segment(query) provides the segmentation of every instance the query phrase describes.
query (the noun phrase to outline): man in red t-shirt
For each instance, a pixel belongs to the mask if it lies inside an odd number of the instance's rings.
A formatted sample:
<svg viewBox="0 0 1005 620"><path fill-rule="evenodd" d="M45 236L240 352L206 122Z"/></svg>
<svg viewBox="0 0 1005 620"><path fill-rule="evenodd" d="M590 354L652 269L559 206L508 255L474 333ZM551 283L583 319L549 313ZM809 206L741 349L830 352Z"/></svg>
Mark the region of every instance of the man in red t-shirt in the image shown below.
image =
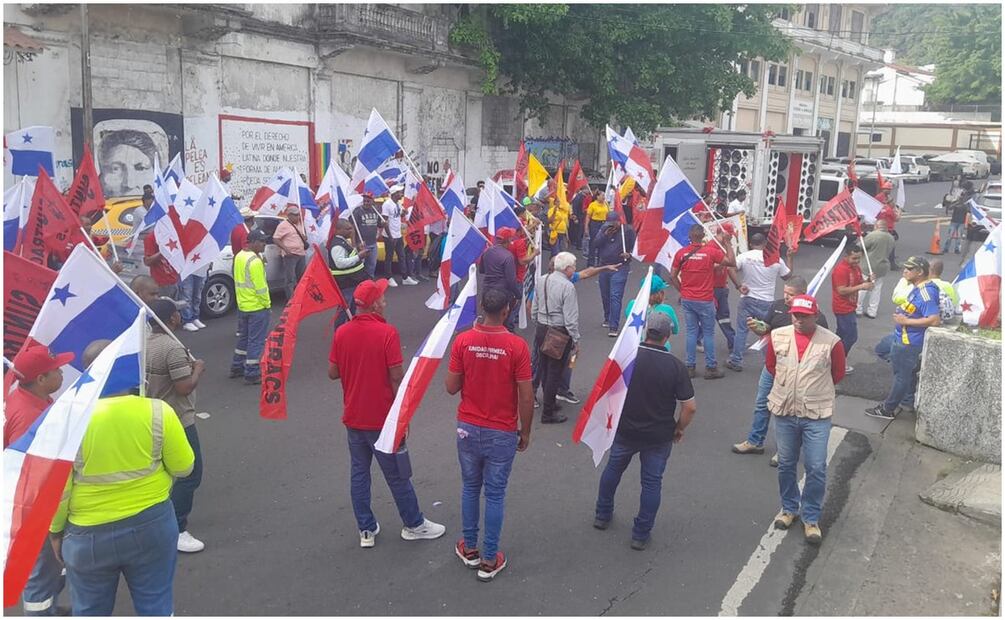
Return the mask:
<svg viewBox="0 0 1005 620"><path fill-rule="evenodd" d="M255 227L255 214L249 207L243 207L240 212L243 222L234 227L230 235L230 239L232 252L235 256L246 247L248 234Z"/></svg>
<svg viewBox="0 0 1005 620"><path fill-rule="evenodd" d="M166 258L160 252L159 246L154 231L149 231L144 240L144 255L143 262L150 268L150 274L159 286L161 295L173 299L178 296L179 275Z"/></svg>
<svg viewBox="0 0 1005 620"><path fill-rule="evenodd" d="M46 346L35 343L26 345L14 358L12 371L19 382L19 386L5 398L4 409L5 414L3 444L4 450L24 435L52 402L51 395L59 391L64 380L61 367L73 361L74 353L53 354ZM46 541L42 545L22 595L25 608L30 612L25 615L56 615L56 600L65 585L61 564L57 559L52 546ZM19 446L22 452L25 447Z"/></svg>
<svg viewBox="0 0 1005 620"><path fill-rule="evenodd" d="M400 536L406 540L434 539L443 535L446 528L423 517L411 480L411 464L404 441L396 454L385 454L374 448L403 377L401 346L397 329L385 321L387 279L376 280L367 280L357 286L353 295L357 309L355 317L335 330L329 360L329 378L342 382L344 407L342 421L346 425L351 463L351 498L363 548L373 547L380 527L370 507L371 487L370 468L375 457L393 496L404 525Z"/></svg>
<svg viewBox="0 0 1005 620"><path fill-rule="evenodd" d="M478 567L478 579L488 582L506 566L506 556L497 549L503 520L505 492L515 453L526 449L529 444L533 413L534 392L532 387L530 352L525 340L506 331L505 322L510 309L508 294L500 289L487 289L481 298L484 322L457 336L452 346L446 388L449 394L462 393L458 408L457 445L462 477L462 507L463 538L456 544L455 551L465 565L472 568ZM478 551L479 509L483 485L485 493L485 528L483 553Z"/></svg>
<svg viewBox="0 0 1005 620"><path fill-rule="evenodd" d="M680 293L687 328L686 351L686 362L690 377L695 377L696 355L699 325L703 336L706 367L704 379L716 379L725 376L717 367L714 334L716 315L714 296L714 271L716 266L727 267L735 266L735 256L726 231L720 230L712 242L704 243L705 228L697 223L689 231L690 245L679 250L673 258L671 273L671 283Z"/></svg>
<svg viewBox="0 0 1005 620"><path fill-rule="evenodd" d="M858 337L856 312L859 291L874 289L871 273L868 279L864 279L860 266L864 253L860 246L850 244L846 247L845 256L834 268L831 276L832 292L832 309L836 318L835 334L841 339L846 359ZM853 372L853 368L846 365L845 373Z"/></svg>

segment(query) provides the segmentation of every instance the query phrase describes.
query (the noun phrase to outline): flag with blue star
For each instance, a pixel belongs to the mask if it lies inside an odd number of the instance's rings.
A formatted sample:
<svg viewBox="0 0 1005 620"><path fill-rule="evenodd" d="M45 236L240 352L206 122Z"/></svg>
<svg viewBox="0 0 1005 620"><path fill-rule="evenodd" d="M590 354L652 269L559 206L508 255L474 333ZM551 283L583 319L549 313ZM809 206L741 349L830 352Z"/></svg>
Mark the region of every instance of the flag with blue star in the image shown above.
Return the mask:
<svg viewBox="0 0 1005 620"><path fill-rule="evenodd" d="M53 127L43 126L32 126L6 134L5 146L10 156L11 173L15 176L38 176L40 167L50 176L54 176L54 161L55 131Z"/></svg>

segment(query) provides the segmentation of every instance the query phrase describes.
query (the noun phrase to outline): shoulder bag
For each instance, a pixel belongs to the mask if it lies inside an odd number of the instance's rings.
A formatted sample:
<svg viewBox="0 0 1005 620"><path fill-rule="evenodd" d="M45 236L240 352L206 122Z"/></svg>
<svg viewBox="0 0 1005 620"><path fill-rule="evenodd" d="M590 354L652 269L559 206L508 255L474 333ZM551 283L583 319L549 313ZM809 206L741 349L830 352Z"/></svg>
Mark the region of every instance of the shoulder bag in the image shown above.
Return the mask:
<svg viewBox="0 0 1005 620"><path fill-rule="evenodd" d="M553 359L559 360L563 357L571 337L563 328L559 328L552 326L548 326L542 343L539 350L544 355ZM546 314L546 316L550 314L549 310L547 289L548 279L553 274L549 274L545 279L542 287Z"/></svg>

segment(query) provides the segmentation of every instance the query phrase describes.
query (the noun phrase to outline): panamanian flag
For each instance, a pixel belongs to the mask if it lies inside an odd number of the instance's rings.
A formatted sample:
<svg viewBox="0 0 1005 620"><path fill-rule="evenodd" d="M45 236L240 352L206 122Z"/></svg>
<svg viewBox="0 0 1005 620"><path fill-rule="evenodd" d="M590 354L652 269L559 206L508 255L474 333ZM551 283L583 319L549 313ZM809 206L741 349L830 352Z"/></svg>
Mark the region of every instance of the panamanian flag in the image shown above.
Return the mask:
<svg viewBox="0 0 1005 620"><path fill-rule="evenodd" d="M648 194L656 177L649 155L634 141L634 134L631 138L617 134L611 127L607 126L606 131L608 150L610 158L616 165L621 168L639 184L640 188Z"/></svg>
<svg viewBox="0 0 1005 620"><path fill-rule="evenodd" d="M701 223L691 210L702 202L700 196L671 157L667 156L658 179L649 196L647 207L642 213L643 218L633 254L639 261L662 264L670 270L674 254L681 248L689 245L688 232L693 225Z"/></svg>
<svg viewBox="0 0 1005 620"><path fill-rule="evenodd" d="M377 110L373 107L357 154L357 160L351 180L351 185L354 190L360 192L363 184L369 175L377 171L387 160L403 151L401 144Z"/></svg>
<svg viewBox="0 0 1005 620"><path fill-rule="evenodd" d="M180 236L185 258L184 266L180 271L180 278L183 280L218 258L224 249L230 242L230 235L234 228L242 223L243 219L230 194L214 174L210 179L191 213L190 218L183 228Z"/></svg>
<svg viewBox="0 0 1005 620"><path fill-rule="evenodd" d="M40 165L51 177L55 175L54 170L55 131L53 127L45 126L31 126L5 135L5 145L9 155L12 176L37 176Z"/></svg>
<svg viewBox="0 0 1005 620"><path fill-rule="evenodd" d="M447 213L448 217L452 217L454 210L463 213L466 203L466 191L461 177L450 169L444 182L444 189L440 198L440 202L444 207Z"/></svg>
<svg viewBox="0 0 1005 620"><path fill-rule="evenodd" d="M1001 323L1001 280L1002 268L1001 225L997 225L991 232L985 241L976 252L973 258L963 267L953 284L959 296L959 305L958 310L962 315L963 322L969 325L984 327L993 327Z"/></svg>
<svg viewBox="0 0 1005 620"><path fill-rule="evenodd" d="M619 335L582 410L573 433L573 441L586 443L592 450L595 466L599 466L604 454L613 443L617 430L646 321L653 270L650 266L637 294L632 310Z"/></svg>
<svg viewBox="0 0 1005 620"><path fill-rule="evenodd" d="M462 279L477 262L487 247L489 242L473 224L463 216L451 218L440 265L436 292L424 303L429 309L442 310L450 307L451 288Z"/></svg>
<svg viewBox="0 0 1005 620"><path fill-rule="evenodd" d="M468 268L467 281L454 304L450 306L421 345L409 365L384 424L380 435L374 446L377 450L389 454L396 452L404 439L408 426L424 395L446 351L454 333L471 325L477 315L477 290L476 267L472 265Z"/></svg>

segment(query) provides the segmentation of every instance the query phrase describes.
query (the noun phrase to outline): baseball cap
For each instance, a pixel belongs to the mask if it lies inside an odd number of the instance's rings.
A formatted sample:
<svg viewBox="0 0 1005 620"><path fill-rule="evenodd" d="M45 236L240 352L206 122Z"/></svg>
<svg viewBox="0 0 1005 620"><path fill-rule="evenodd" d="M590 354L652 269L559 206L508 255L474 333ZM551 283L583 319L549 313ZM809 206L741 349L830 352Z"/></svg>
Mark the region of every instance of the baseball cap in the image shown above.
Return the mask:
<svg viewBox="0 0 1005 620"><path fill-rule="evenodd" d="M606 223L609 224L616 223L620 223L620 217L618 213L614 211L612 211L607 214L606 219Z"/></svg>
<svg viewBox="0 0 1005 620"><path fill-rule="evenodd" d="M399 184L395 184L389 188L389 194L394 194L399 192L403 192L404 190L403 186Z"/></svg>
<svg viewBox="0 0 1005 620"><path fill-rule="evenodd" d="M665 338L672 335L672 322L668 315L662 312L650 312L647 317L646 322L646 329L647 337L651 338L654 337Z"/></svg>
<svg viewBox="0 0 1005 620"><path fill-rule="evenodd" d="M263 242L268 242L268 236L263 230L254 229L248 233L247 241L248 243Z"/></svg>
<svg viewBox="0 0 1005 620"><path fill-rule="evenodd" d="M358 306L367 307L371 305L385 293L389 285L387 278L377 280L367 280L358 285L355 290L353 296Z"/></svg>
<svg viewBox="0 0 1005 620"><path fill-rule="evenodd" d="M651 285L650 294L654 294L662 291L666 289L667 285L665 281L658 275L653 275L651 281Z"/></svg>
<svg viewBox="0 0 1005 620"><path fill-rule="evenodd" d="M789 310L789 314L799 314L814 315L818 314L818 306L815 298L809 295L804 294L793 297Z"/></svg>
<svg viewBox="0 0 1005 620"><path fill-rule="evenodd" d="M516 235L516 230L508 227L504 227L496 231L496 238L501 241L508 241L513 239Z"/></svg>
<svg viewBox="0 0 1005 620"><path fill-rule="evenodd" d="M527 206L531 205L533 202L532 198L528 196L525 196L522 200L522 205L526 207Z"/></svg>
<svg viewBox="0 0 1005 620"><path fill-rule="evenodd" d="M21 376L23 382L31 382L35 380L42 374L59 368L73 361L76 356L72 353L53 354L44 344L31 344L22 349L15 357L13 361L14 368Z"/></svg>
<svg viewBox="0 0 1005 620"><path fill-rule="evenodd" d="M903 268L920 269L926 272L930 271L930 263L926 258L917 256L912 256L903 262Z"/></svg>
<svg viewBox="0 0 1005 620"><path fill-rule="evenodd" d="M173 315L178 309L177 305L172 299L161 297L152 301L149 306L154 315L162 322L167 324ZM152 316L149 320L150 323L154 323Z"/></svg>

